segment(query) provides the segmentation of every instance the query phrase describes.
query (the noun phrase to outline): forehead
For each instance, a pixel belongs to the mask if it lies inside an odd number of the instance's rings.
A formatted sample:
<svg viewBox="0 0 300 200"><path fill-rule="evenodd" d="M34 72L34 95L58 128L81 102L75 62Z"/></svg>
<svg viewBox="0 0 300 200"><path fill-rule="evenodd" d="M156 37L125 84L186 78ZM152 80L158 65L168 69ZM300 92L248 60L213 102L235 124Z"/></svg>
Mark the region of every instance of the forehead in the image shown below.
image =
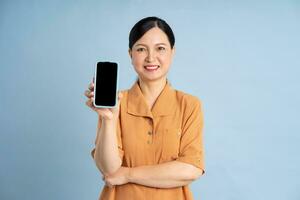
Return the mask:
<svg viewBox="0 0 300 200"><path fill-rule="evenodd" d="M136 43L136 44L140 43L153 44L160 43L164 43L168 44L169 43L167 35L159 28L158 27L154 27L147 31Z"/></svg>

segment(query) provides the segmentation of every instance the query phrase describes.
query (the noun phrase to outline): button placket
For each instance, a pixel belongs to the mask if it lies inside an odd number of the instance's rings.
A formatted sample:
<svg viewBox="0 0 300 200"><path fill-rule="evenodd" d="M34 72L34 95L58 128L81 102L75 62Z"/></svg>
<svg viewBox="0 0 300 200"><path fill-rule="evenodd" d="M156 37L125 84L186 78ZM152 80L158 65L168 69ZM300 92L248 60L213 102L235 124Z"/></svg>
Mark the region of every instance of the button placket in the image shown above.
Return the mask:
<svg viewBox="0 0 300 200"><path fill-rule="evenodd" d="M153 123L152 119L149 119L149 123L150 127L148 131L147 132L148 137L147 144L153 144L154 137L153 139L154 136L153 131L154 130Z"/></svg>
<svg viewBox="0 0 300 200"><path fill-rule="evenodd" d="M153 133L150 129L147 133L148 137L148 141L147 142L148 144L152 144L153 142Z"/></svg>

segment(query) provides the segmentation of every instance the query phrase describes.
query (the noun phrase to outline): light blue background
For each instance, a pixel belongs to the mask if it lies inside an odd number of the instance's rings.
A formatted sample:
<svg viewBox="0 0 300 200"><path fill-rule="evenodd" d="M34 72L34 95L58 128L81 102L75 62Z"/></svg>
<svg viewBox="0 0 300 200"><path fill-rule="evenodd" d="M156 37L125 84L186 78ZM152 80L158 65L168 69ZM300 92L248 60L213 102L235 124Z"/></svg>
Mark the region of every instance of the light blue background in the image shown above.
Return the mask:
<svg viewBox="0 0 300 200"><path fill-rule="evenodd" d="M205 1L160 1L156 0L82 1L7 1L0 2L0 111L1 115L0 162L0 200L7 200L50 200L57 199L88 200L97 199L103 185L101 177L90 155L95 137L97 115L85 106L84 91L92 78L95 63L100 60L109 60L118 61L120 65L120 88L125 89L131 86L136 77L128 55L128 34L132 26L141 18L154 15L161 17L169 23L175 32L177 50L169 78L173 87L198 96L202 101L205 114L205 126L204 133L206 156L206 174L191 185L195 199L216 200L300 200L300 194L300 131L299 126L300 80L300 4L299 0Z"/></svg>

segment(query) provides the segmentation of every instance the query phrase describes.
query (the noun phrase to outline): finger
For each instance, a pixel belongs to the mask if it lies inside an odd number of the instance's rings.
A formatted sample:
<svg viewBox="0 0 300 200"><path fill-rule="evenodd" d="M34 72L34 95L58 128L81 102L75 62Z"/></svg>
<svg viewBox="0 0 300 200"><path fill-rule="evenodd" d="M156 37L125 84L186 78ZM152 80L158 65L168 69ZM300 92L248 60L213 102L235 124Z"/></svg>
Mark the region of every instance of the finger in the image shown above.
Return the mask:
<svg viewBox="0 0 300 200"><path fill-rule="evenodd" d="M85 96L89 98L94 96L94 92L89 90L86 90L84 94Z"/></svg>
<svg viewBox="0 0 300 200"><path fill-rule="evenodd" d="M89 96L90 95L89 97L94 97L94 92L90 92Z"/></svg>
<svg viewBox="0 0 300 200"><path fill-rule="evenodd" d="M89 100L86 101L86 105L95 111L100 112L96 110L98 109L94 106L93 101L92 102L90 98Z"/></svg>
<svg viewBox="0 0 300 200"><path fill-rule="evenodd" d="M91 100L87 100L86 103L87 106L93 109L93 104Z"/></svg>
<svg viewBox="0 0 300 200"><path fill-rule="evenodd" d="M93 110L100 114L102 117L103 115L103 111L100 109L95 107L92 101L90 100L89 99L87 103L88 107L89 107Z"/></svg>
<svg viewBox="0 0 300 200"><path fill-rule="evenodd" d="M94 89L94 83L92 83L94 82L90 83L88 87L89 89L89 90L93 91Z"/></svg>
<svg viewBox="0 0 300 200"><path fill-rule="evenodd" d="M84 95L88 97L89 91L87 90L85 90Z"/></svg>

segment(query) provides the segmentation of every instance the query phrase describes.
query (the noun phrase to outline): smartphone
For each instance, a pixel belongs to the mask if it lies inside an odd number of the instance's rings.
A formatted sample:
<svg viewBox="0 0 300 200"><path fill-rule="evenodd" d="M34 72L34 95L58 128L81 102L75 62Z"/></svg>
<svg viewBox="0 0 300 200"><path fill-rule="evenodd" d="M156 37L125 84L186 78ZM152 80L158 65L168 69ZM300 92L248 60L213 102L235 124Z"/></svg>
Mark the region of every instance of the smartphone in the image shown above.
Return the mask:
<svg viewBox="0 0 300 200"><path fill-rule="evenodd" d="M117 105L117 101L118 79L118 64L114 62L98 62L96 66L94 80L94 106L98 108L112 108L116 106Z"/></svg>

